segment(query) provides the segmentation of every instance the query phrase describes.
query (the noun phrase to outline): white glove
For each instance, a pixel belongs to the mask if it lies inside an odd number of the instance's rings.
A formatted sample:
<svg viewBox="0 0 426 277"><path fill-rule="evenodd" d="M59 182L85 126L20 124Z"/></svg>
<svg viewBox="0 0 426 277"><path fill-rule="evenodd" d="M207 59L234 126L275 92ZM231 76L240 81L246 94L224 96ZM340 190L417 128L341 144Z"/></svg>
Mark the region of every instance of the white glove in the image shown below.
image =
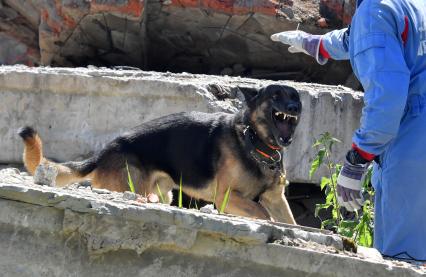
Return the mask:
<svg viewBox="0 0 426 277"><path fill-rule="evenodd" d="M303 31L297 30L292 31L287 31L278 33L271 35L271 40L279 42L290 45L288 49L289 53L303 53L311 56L315 58L318 63L322 65L326 63L329 60L319 55L319 49L321 41L322 35L315 35L309 34Z"/></svg>

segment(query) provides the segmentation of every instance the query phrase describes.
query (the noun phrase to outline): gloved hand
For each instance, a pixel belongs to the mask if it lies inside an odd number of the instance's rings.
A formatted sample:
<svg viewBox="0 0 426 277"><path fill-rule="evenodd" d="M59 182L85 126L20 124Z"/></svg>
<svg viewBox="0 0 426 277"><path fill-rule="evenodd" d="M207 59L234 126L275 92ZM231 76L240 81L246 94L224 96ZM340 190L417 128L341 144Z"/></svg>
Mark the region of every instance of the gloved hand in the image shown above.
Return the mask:
<svg viewBox="0 0 426 277"><path fill-rule="evenodd" d="M292 53L304 53L313 57L314 57L319 64L323 65L329 60L323 57L320 52L321 35L315 35L309 34L303 31L297 30L292 31L287 31L278 33L271 35L271 40L284 43L290 45L288 51Z"/></svg>
<svg viewBox="0 0 426 277"><path fill-rule="evenodd" d="M351 149L348 153L343 167L337 179L337 199L340 205L344 207L349 211L354 211L359 209L364 205L364 200L361 192L362 186L364 180L365 174L370 163L370 161L366 160L354 149Z"/></svg>

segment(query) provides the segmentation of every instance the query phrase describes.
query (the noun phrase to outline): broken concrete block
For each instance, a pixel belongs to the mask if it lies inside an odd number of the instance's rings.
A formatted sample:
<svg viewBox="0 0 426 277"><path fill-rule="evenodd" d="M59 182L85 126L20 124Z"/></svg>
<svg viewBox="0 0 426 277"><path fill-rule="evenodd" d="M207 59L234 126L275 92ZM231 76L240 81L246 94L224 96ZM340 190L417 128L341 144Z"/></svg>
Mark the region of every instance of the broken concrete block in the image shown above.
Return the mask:
<svg viewBox="0 0 426 277"><path fill-rule="evenodd" d="M215 209L213 204L208 204L204 206L199 209L200 211L201 212L209 214L217 214L219 213L218 210Z"/></svg>
<svg viewBox="0 0 426 277"><path fill-rule="evenodd" d="M123 194L123 199L128 200L135 200L137 199L137 195L134 193L129 191L125 191Z"/></svg>
<svg viewBox="0 0 426 277"><path fill-rule="evenodd" d="M43 163L39 165L38 165L35 172L34 177L34 183L40 185L54 187L56 186L56 178L58 174L58 169L54 166L51 165L47 163Z"/></svg>

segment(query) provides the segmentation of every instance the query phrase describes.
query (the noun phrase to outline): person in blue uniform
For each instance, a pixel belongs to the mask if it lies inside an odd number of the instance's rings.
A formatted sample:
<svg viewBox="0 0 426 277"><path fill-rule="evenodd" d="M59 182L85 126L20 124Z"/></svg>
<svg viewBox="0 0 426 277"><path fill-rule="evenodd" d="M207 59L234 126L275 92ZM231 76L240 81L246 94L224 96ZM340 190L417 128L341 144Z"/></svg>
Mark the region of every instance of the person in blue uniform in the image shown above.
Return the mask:
<svg viewBox="0 0 426 277"><path fill-rule="evenodd" d="M365 0L357 2L357 8L349 28L332 31L323 35L313 35L300 31L290 31L273 34L270 39L290 45L289 52L302 52L312 56L321 64L325 64L329 58L338 60L349 59L354 73L362 84L364 91L364 105L359 127L353 135L353 143L345 158L345 162L337 181L338 200L348 210L353 211L361 208L363 201L360 195L362 178L370 162L374 161L372 183L375 189L375 217L374 246L384 255L401 259L426 260L426 179L423 174L426 170L426 0Z"/></svg>

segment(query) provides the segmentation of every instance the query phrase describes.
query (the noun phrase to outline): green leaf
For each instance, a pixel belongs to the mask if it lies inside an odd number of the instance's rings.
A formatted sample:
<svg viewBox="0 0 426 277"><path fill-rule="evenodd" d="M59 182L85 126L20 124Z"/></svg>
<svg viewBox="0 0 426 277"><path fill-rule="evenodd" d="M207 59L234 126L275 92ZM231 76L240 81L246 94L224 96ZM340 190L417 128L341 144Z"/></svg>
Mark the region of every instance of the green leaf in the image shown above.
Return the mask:
<svg viewBox="0 0 426 277"><path fill-rule="evenodd" d="M224 211L229 201L231 189L229 185L228 188L226 192L223 200L220 207L220 211L219 211L220 213L224 213Z"/></svg>
<svg viewBox="0 0 426 277"><path fill-rule="evenodd" d="M319 141L321 144L326 145L329 140L331 136L330 136L329 132L326 132L324 133L320 136Z"/></svg>
<svg viewBox="0 0 426 277"><path fill-rule="evenodd" d="M335 176L338 176L343 166L340 164L335 164L335 173L333 173L337 175Z"/></svg>
<svg viewBox="0 0 426 277"><path fill-rule="evenodd" d="M179 189L179 194L178 203L178 207L181 208L183 207L182 200L183 196L182 195L182 182L183 184L182 177L182 172L180 176Z"/></svg>
<svg viewBox="0 0 426 277"><path fill-rule="evenodd" d="M324 177L322 177L321 180L320 186L321 190L324 190L325 187L331 183L331 182L330 178Z"/></svg>
<svg viewBox="0 0 426 277"><path fill-rule="evenodd" d="M334 144L335 143L340 143L342 142L338 139L333 137L330 137L329 140L329 144L328 148L330 152L332 151L332 147Z"/></svg>
<svg viewBox="0 0 426 277"><path fill-rule="evenodd" d="M360 245L368 247L372 247L373 243L373 236L374 232L373 225L374 217L373 212L373 208L369 201L366 201L366 202L363 208L363 214L361 218L359 223L356 228L357 232L357 237L356 235L355 239L358 243Z"/></svg>
<svg viewBox="0 0 426 277"><path fill-rule="evenodd" d="M132 179L131 176L127 161L126 159L126 167L128 178L128 185L130 189L131 192L135 193L134 184Z"/></svg>
<svg viewBox="0 0 426 277"><path fill-rule="evenodd" d="M313 143L312 147L317 147L323 144L322 143L322 142L318 140L316 140L314 144Z"/></svg>
<svg viewBox="0 0 426 277"><path fill-rule="evenodd" d="M322 229L324 228L328 228L328 229L332 228L337 227L336 225L336 221L332 219L329 219L322 221L321 225Z"/></svg>
<svg viewBox="0 0 426 277"><path fill-rule="evenodd" d="M373 245L373 231L371 219L368 215L369 214L364 214L362 217L360 222L357 227L358 235L357 241L359 245L370 247Z"/></svg>
<svg viewBox="0 0 426 277"><path fill-rule="evenodd" d="M335 201L334 202L335 198L334 194L331 190L326 196L326 201L325 203L332 205L333 205Z"/></svg>
<svg viewBox="0 0 426 277"><path fill-rule="evenodd" d="M341 143L342 141L334 137L331 138L332 141L337 143Z"/></svg>
<svg viewBox="0 0 426 277"><path fill-rule="evenodd" d="M323 160L325 153L325 149L320 149L312 163L311 166L309 173L309 178L312 179L313 174L316 172L319 167L323 162Z"/></svg>
<svg viewBox="0 0 426 277"><path fill-rule="evenodd" d="M352 238L356 230L356 225L357 227L358 222L350 220L344 220L340 222L340 223L337 230L338 234L351 238Z"/></svg>
<svg viewBox="0 0 426 277"><path fill-rule="evenodd" d="M368 191L371 190L370 185L369 185L371 181L372 173L372 168L374 168L370 165L367 170L367 172L364 178L363 185L363 189Z"/></svg>
<svg viewBox="0 0 426 277"><path fill-rule="evenodd" d="M319 210L320 211L324 209L327 209L332 205L325 203L323 204L316 204L315 211L315 217L318 217Z"/></svg>
<svg viewBox="0 0 426 277"><path fill-rule="evenodd" d="M337 208L333 206L332 213L332 218L337 221L339 218L338 208Z"/></svg>
<svg viewBox="0 0 426 277"><path fill-rule="evenodd" d="M156 183L157 189L158 192L161 200L164 205L166 203L162 193L159 187L158 183Z"/></svg>

